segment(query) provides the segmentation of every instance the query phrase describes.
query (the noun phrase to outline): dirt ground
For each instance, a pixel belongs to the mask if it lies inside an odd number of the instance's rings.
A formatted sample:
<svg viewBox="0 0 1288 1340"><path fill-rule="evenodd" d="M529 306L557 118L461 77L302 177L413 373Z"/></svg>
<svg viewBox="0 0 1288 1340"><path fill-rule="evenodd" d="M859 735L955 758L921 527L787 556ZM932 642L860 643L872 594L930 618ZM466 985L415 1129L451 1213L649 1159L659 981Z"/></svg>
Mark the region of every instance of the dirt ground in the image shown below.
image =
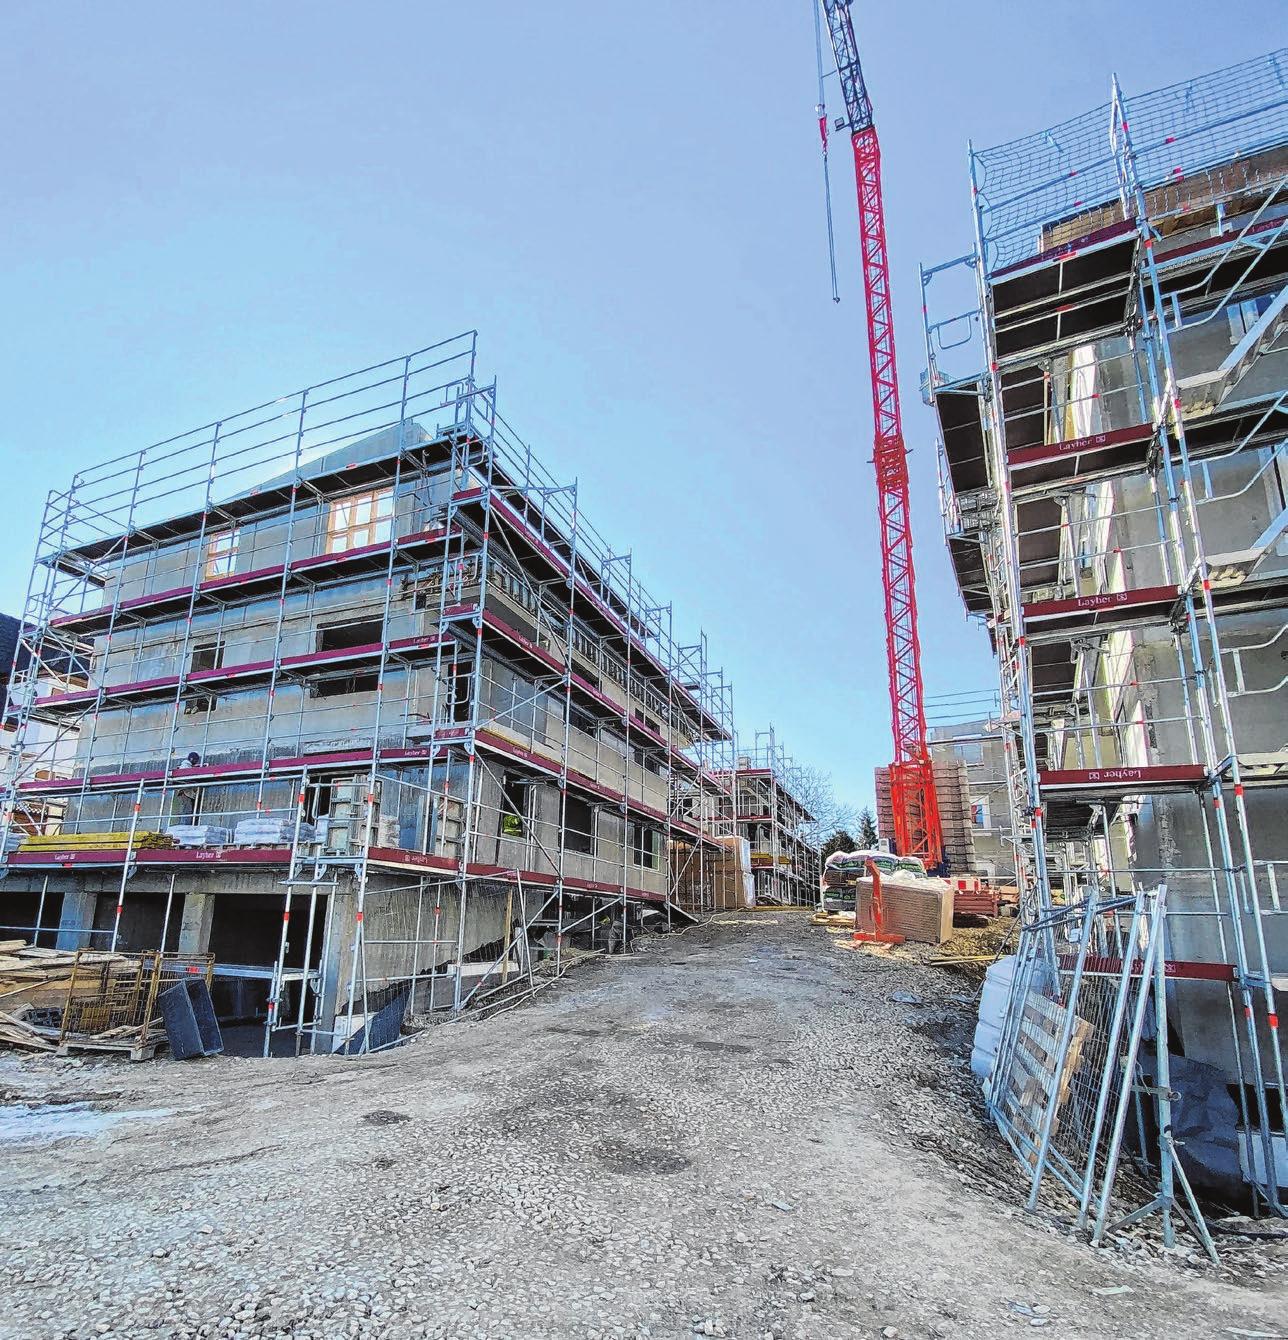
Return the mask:
<svg viewBox="0 0 1288 1340"><path fill-rule="evenodd" d="M1222 1268L1202 1264L1185 1241L1170 1257L1145 1238L1098 1251L1072 1239L1049 1217L1024 1213L1012 1158L984 1121L967 1064L973 1020L969 981L913 962L844 951L798 915L761 913L652 941L637 955L586 964L533 1004L492 1018L441 1025L403 1049L368 1058L127 1063L0 1059L0 1148L3 1152L0 1336L42 1336L465 1336L994 1337L1036 1328L1067 1337L1275 1336L1288 1334L1284 1244L1227 1242Z"/></svg>

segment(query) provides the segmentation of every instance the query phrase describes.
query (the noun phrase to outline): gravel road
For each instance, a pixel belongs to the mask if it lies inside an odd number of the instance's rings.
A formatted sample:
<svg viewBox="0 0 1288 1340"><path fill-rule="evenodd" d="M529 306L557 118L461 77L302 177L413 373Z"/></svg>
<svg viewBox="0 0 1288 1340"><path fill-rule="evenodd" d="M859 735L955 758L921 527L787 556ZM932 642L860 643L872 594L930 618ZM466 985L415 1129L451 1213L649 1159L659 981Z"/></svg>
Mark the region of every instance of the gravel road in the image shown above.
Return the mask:
<svg viewBox="0 0 1288 1340"><path fill-rule="evenodd" d="M844 951L797 915L735 916L648 944L631 957L587 963L533 1004L499 1016L438 1026L404 1049L367 1058L127 1063L0 1059L0 1147L3 1151L0 1336L439 1337L993 1337L1038 1329L1065 1337L1288 1336L1287 1256L1280 1245L1233 1243L1221 1269L1201 1264L1186 1243L1168 1257L1146 1236L1098 1252L1071 1239L1047 1218L1024 1214L1012 1159L984 1122L966 1062L974 1016L960 980L912 961Z"/></svg>

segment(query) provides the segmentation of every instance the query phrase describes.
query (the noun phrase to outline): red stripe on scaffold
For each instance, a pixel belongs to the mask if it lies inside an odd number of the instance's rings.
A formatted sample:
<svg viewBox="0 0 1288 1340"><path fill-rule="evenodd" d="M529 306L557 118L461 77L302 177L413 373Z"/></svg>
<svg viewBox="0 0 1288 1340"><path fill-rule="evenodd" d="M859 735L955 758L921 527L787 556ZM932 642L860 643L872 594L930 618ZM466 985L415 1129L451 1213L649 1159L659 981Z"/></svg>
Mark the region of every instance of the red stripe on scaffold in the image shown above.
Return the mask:
<svg viewBox="0 0 1288 1340"><path fill-rule="evenodd" d="M1093 612L1158 605L1168 606L1176 600L1178 593L1175 587L1158 586L1105 593L1096 593L1062 599L1034 602L1023 606L1025 621L1071 612Z"/></svg>
<svg viewBox="0 0 1288 1340"><path fill-rule="evenodd" d="M1176 979L1233 982L1235 978L1233 966L1228 964L1180 960L1164 960L1164 976ZM1097 975L1121 975L1124 960L1115 957L1089 954L1085 960L1084 972ZM1077 955L1070 953L1059 956L1061 969L1072 971L1076 967ZM1142 974L1143 964L1139 958L1131 963L1131 975L1137 977Z"/></svg>
<svg viewBox="0 0 1288 1340"><path fill-rule="evenodd" d="M1008 463L1011 469L1071 455L1091 454L1140 441L1148 441L1152 436L1152 427L1146 424L1052 443L1013 448L1008 453Z"/></svg>
<svg viewBox="0 0 1288 1340"><path fill-rule="evenodd" d="M1184 783L1202 783L1206 778L1206 770L1200 765L1149 765L1138 767L1125 767L1094 769L1070 769L1043 771L1038 774L1041 787L1116 785L1121 786L1138 784L1146 788L1151 784Z"/></svg>

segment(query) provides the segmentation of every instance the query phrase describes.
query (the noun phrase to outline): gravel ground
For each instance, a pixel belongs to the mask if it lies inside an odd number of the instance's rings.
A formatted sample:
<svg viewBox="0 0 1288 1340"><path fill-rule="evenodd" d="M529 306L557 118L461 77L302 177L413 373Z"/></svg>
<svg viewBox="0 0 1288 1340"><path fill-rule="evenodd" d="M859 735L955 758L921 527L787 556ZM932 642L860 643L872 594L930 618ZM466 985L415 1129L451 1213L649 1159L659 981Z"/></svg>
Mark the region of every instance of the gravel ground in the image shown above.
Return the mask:
<svg viewBox="0 0 1288 1340"><path fill-rule="evenodd" d="M973 1014L962 980L904 957L845 951L799 916L728 917L616 960L589 962L532 1005L487 1019L441 1025L400 1051L360 1059L122 1063L0 1059L3 1102L60 1106L4 1123L1 1336L218 1336L222 1337L465 1336L992 1337L1039 1328L1068 1337L1274 1336L1288 1333L1283 1246L1233 1242L1220 1269L1203 1265L1186 1244L1167 1256L1147 1234L1098 1252L1070 1238L1051 1217L1023 1213L1013 1161L983 1120L967 1065Z"/></svg>

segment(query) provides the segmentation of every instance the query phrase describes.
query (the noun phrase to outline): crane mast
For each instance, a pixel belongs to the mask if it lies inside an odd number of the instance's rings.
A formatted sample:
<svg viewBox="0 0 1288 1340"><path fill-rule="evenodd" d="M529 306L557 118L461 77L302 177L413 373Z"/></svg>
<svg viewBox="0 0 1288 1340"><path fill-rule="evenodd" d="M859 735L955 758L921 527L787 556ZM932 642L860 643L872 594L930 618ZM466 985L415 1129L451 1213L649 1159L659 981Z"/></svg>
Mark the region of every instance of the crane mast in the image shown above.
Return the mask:
<svg viewBox="0 0 1288 1340"><path fill-rule="evenodd" d="M942 863L942 840L933 770L928 749L917 618L907 459L902 429L881 176L881 152L850 13L850 0L819 0L830 35L855 162L874 422L874 462L876 470L894 756L889 774L895 845L900 854L919 856L930 869Z"/></svg>

